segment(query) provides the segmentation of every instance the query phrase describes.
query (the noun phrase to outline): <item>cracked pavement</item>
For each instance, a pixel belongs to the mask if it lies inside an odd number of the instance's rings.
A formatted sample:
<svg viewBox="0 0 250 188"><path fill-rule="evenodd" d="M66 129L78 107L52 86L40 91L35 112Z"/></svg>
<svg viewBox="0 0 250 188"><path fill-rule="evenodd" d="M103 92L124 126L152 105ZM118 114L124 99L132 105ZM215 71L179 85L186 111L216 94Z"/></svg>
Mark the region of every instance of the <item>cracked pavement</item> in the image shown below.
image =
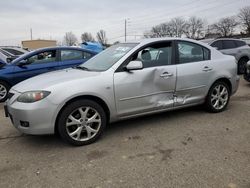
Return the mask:
<svg viewBox="0 0 250 188"><path fill-rule="evenodd" d="M250 188L250 84L241 79L240 87L236 95L232 97L228 109L224 112L216 114L207 113L200 107L196 107L133 119L109 125L101 139L91 145L80 147L73 147L63 143L57 136L27 136L20 133L13 127L8 119L4 118L3 105L0 105L0 187L68 187L104 188L121 187L159 187L212 188L235 187Z"/></svg>

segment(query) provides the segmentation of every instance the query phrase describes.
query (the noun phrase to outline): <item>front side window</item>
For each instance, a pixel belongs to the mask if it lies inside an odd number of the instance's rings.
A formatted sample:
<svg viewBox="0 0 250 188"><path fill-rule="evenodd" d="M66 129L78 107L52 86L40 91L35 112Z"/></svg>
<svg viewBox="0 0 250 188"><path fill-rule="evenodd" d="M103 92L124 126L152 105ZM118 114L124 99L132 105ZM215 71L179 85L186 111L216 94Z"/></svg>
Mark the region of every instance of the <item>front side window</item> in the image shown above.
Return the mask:
<svg viewBox="0 0 250 188"><path fill-rule="evenodd" d="M133 56L131 60L137 60L142 62L144 68L159 66L169 65L173 62L171 62L172 58L172 47L171 42L164 42L166 43L161 43L152 45L145 48L141 50Z"/></svg>
<svg viewBox="0 0 250 188"><path fill-rule="evenodd" d="M82 51L76 50L62 50L61 53L61 60L64 61L75 60L79 60L84 59L84 55Z"/></svg>
<svg viewBox="0 0 250 188"><path fill-rule="evenodd" d="M92 58L83 64L78 67L86 68L90 71L105 71L109 69L111 67L117 62L132 49L137 45L139 44L135 43L126 43L122 44L123 43L115 45L114 45L108 48L102 52Z"/></svg>
<svg viewBox="0 0 250 188"><path fill-rule="evenodd" d="M51 51L47 51L41 52L28 58L27 60L29 64L38 64L47 63L51 63L56 61L56 50L49 50Z"/></svg>
<svg viewBox="0 0 250 188"><path fill-rule="evenodd" d="M211 59L210 58L210 51L206 48L194 43L183 41L182 42L178 42L178 49L179 63L186 63L197 62L207 60Z"/></svg>

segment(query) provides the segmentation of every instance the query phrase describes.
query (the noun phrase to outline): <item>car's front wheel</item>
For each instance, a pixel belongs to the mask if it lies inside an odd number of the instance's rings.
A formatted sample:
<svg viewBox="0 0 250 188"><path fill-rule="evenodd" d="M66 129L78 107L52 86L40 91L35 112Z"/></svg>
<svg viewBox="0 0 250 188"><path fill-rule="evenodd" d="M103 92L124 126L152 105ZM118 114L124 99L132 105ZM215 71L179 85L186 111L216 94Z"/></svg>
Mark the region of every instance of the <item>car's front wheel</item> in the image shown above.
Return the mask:
<svg viewBox="0 0 250 188"><path fill-rule="evenodd" d="M10 88L10 87L6 82L2 81L0 81L0 102L2 102L6 101L6 100L8 96L8 92Z"/></svg>
<svg viewBox="0 0 250 188"><path fill-rule="evenodd" d="M90 144L97 140L101 135L105 128L107 122L107 118L105 113L102 107L97 103L91 100L78 100L69 104L60 114L58 121L58 130L59 134L63 140L73 145L79 146L84 145Z"/></svg>
<svg viewBox="0 0 250 188"><path fill-rule="evenodd" d="M221 81L219 81L214 84L213 85L210 89L207 96L206 101L206 108L211 112L217 113L218 112L224 111L228 104L230 99L230 91L228 86L225 82Z"/></svg>

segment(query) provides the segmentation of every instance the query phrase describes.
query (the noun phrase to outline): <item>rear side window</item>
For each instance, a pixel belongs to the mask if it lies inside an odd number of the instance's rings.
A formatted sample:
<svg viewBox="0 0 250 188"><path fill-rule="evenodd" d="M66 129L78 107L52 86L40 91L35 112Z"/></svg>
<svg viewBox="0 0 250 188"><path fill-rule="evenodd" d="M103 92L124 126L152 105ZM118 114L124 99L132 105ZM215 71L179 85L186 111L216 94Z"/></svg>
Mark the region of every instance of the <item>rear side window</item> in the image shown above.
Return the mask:
<svg viewBox="0 0 250 188"><path fill-rule="evenodd" d="M79 60L84 59L84 55L82 51L76 50L62 50L61 53L61 60L64 61L75 60Z"/></svg>
<svg viewBox="0 0 250 188"><path fill-rule="evenodd" d="M217 48L217 50L221 50L222 48L222 41L216 41L212 43L211 46L215 48Z"/></svg>
<svg viewBox="0 0 250 188"><path fill-rule="evenodd" d="M239 47L247 45L246 42L238 40L235 40L236 46Z"/></svg>
<svg viewBox="0 0 250 188"><path fill-rule="evenodd" d="M223 49L231 49L236 48L236 45L234 41L232 40L224 40L223 43Z"/></svg>
<svg viewBox="0 0 250 188"><path fill-rule="evenodd" d="M187 63L203 61L211 59L210 58L210 53L209 49L206 48L194 43L183 41L182 42L178 42L178 47L179 63Z"/></svg>

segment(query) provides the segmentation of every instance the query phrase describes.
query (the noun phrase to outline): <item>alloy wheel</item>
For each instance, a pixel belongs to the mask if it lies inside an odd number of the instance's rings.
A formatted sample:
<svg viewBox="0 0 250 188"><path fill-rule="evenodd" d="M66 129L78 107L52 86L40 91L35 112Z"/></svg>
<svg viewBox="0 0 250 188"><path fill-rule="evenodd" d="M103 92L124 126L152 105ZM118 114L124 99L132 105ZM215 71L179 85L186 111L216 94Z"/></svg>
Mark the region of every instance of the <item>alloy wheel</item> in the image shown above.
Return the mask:
<svg viewBox="0 0 250 188"><path fill-rule="evenodd" d="M5 98L7 94L7 90L5 86L1 84L0 85L0 100L4 99Z"/></svg>
<svg viewBox="0 0 250 188"><path fill-rule="evenodd" d="M100 128L102 123L100 114L94 108L88 107L80 107L71 113L68 117L66 121L66 129L67 133L73 140L80 141L87 141L94 137L98 132Z"/></svg>
<svg viewBox="0 0 250 188"><path fill-rule="evenodd" d="M228 89L223 85L220 84L216 86L213 90L211 94L211 101L212 105L216 110L220 110L224 108L227 104L229 98Z"/></svg>

